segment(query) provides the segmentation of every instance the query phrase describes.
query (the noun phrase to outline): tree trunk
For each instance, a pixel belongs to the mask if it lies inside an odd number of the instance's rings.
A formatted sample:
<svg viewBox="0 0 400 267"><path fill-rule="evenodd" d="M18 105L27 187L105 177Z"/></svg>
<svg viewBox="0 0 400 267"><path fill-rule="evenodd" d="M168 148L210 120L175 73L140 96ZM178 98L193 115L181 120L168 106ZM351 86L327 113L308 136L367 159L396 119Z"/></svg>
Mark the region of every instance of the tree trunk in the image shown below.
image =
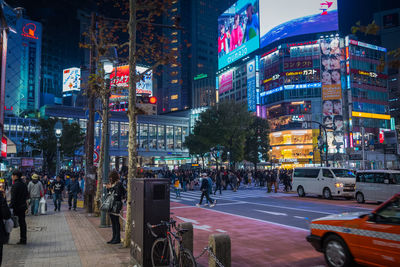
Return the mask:
<svg viewBox="0 0 400 267"><path fill-rule="evenodd" d="M108 117L107 110L108 110L105 106L106 102L105 97L108 97L106 96L102 96L103 109L102 114L102 127L101 138L100 149L98 166L99 166L97 170L97 184L94 207L94 212L96 216L100 216L100 201L102 197L103 187L103 169L102 167L104 163L104 151L106 143L106 131L107 127L106 126L108 122Z"/></svg>
<svg viewBox="0 0 400 267"><path fill-rule="evenodd" d="M129 85L128 108L129 127L128 146L128 165L127 198L127 206L125 232L124 247L129 247L130 243L132 228L132 212L131 208L133 193L133 180L136 176L137 172L137 143L136 135L137 137L136 128L137 123L136 112L136 85L135 81L136 69L136 0L129 0L129 21L128 25L129 35Z"/></svg>

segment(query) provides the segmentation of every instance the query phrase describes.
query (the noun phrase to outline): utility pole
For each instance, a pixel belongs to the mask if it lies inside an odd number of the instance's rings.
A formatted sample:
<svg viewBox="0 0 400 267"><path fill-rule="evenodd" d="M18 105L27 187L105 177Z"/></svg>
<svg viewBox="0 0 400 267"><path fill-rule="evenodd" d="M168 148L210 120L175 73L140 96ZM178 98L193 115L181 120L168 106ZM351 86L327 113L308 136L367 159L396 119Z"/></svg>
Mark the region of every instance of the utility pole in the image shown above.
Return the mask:
<svg viewBox="0 0 400 267"><path fill-rule="evenodd" d="M362 139L362 169L365 170L365 128L363 127L361 127Z"/></svg>

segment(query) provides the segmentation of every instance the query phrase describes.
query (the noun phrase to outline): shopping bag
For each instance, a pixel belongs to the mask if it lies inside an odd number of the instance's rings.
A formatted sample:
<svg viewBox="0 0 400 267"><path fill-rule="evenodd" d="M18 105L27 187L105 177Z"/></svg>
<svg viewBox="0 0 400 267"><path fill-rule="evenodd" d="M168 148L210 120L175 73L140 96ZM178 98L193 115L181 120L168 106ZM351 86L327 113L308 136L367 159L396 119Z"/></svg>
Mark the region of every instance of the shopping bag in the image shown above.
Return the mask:
<svg viewBox="0 0 400 267"><path fill-rule="evenodd" d="M46 213L46 201L44 197L43 196L40 200L39 204L39 208L40 214L45 215Z"/></svg>

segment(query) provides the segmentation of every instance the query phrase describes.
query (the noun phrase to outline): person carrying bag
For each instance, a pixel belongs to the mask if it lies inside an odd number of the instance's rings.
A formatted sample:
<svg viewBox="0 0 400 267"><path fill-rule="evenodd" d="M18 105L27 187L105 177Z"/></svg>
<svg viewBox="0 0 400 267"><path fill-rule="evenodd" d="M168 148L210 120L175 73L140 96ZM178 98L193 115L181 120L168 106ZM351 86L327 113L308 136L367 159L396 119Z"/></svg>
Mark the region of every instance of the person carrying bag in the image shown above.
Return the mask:
<svg viewBox="0 0 400 267"><path fill-rule="evenodd" d="M121 229L119 218L119 214L123 206L122 201L126 193L125 189L122 184L118 172L114 170L109 175L109 184L106 185L108 193L106 199L102 204L100 210L108 212L111 220L112 228L113 235L111 240L106 243L110 244L118 244L121 242L120 237L120 227Z"/></svg>
<svg viewBox="0 0 400 267"><path fill-rule="evenodd" d="M3 245L8 243L10 233L13 227L13 225L11 217L11 213L6 201L5 196L4 188L1 184L0 189L0 267L2 263L3 247Z"/></svg>

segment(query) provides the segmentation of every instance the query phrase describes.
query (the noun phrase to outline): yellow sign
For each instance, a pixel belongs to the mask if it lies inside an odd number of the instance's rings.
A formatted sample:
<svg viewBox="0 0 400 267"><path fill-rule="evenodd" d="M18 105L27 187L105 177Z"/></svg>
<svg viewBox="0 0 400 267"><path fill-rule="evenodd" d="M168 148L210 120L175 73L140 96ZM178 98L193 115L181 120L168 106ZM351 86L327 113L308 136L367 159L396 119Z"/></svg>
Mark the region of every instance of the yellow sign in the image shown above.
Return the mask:
<svg viewBox="0 0 400 267"><path fill-rule="evenodd" d="M353 117L360 117L367 118L380 119L389 120L391 119L390 115L381 114L369 113L361 112L357 112L353 111L352 114Z"/></svg>
<svg viewBox="0 0 400 267"><path fill-rule="evenodd" d="M340 99L342 98L341 91L341 84L331 84L329 85L322 85L322 99L325 100L333 100Z"/></svg>

